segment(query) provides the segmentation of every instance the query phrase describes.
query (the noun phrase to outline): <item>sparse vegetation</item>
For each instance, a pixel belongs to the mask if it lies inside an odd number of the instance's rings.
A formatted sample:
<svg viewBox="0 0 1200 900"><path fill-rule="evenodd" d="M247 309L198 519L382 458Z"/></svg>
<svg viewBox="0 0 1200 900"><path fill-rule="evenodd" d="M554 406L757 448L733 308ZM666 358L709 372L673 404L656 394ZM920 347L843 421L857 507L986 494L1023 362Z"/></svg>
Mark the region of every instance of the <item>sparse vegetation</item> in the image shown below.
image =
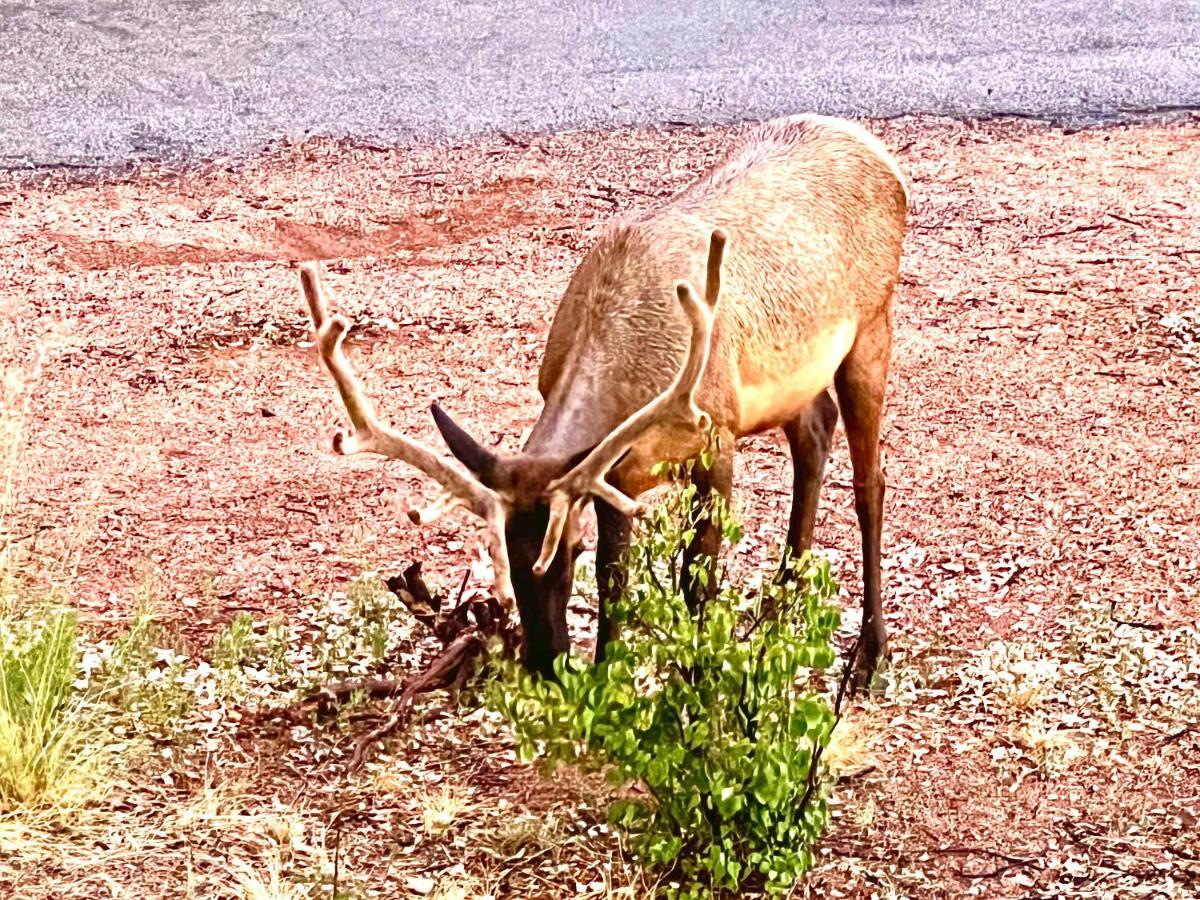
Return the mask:
<svg viewBox="0 0 1200 900"><path fill-rule="evenodd" d="M248 705L286 704L324 678L371 674L390 664L411 665L407 623L375 579L367 578L353 589L372 600L327 597L285 623L236 618L214 638L202 658L188 658L177 635L153 617L150 588L142 589L141 611L111 640L97 640L60 610L44 609L18 629L8 620L6 647L24 646L22 670L51 673L42 696L71 728L60 731L64 775L40 795L71 815L42 819L28 802L0 817L0 873L13 849L25 860L57 859L62 841L84 843L121 821L131 842L110 858L160 860L168 842L187 836L194 848L192 884L239 897L331 896L366 897L374 859L363 848L393 841L413 852L411 876L433 896L501 897L511 869L529 859L566 874L600 853L607 862L584 878L564 881L564 896L647 896L658 890L686 891L680 870L645 881L632 860L649 858L640 840L633 839L625 856L625 830L648 837L654 801L634 788L621 793L588 781L562 788L556 808L532 812L476 791L471 767L453 763L465 728L502 760L510 754L491 717L476 709L464 721L417 723L413 736L432 752L438 778L430 782L400 755L380 759L362 784L339 784L338 794L410 810L409 825L378 832L368 825L334 825L319 806L282 798L217 773L238 771L240 752L230 742ZM1088 605L1059 632L967 652L941 641L900 645L884 696L851 708L822 757L831 777L850 779L829 807L839 835L807 890L811 895L839 871L854 879L872 879L905 897L929 887L910 867L872 860L871 834L916 826L894 779L897 769L939 772L938 750L987 756L1000 783L1016 787L1028 779L1066 791L1082 776L1098 778L1115 767L1136 765L1147 779L1172 777L1200 716L1200 638L1193 629L1155 629L1127 623L1105 606ZM603 715L622 715L616 693L588 700L579 692L599 687L598 671L578 665L564 669L564 693L536 698L535 708L594 709L590 736L574 732L575 748L537 744L538 753L575 758L600 734ZM641 597L637 620L623 621L625 654L612 657L613 665L635 674L634 652L658 665L670 654L686 663L686 652L667 641L660 656L638 642L640 627L677 628L685 613L664 594ZM293 730L288 756L327 774L324 761L338 756L350 719L368 710L354 703L338 719ZM1106 827L1145 835L1170 834L1176 811L1134 803ZM648 765L667 752L693 753L660 718L654 754L641 759L656 791L682 782ZM799 595L814 603L801 622L818 618L831 590L820 565L809 565ZM387 622L388 651L381 663L355 616ZM743 752L744 764L724 759L720 773L736 791L753 767L754 753ZM1069 887L1071 866L1090 866L1083 844L1058 876ZM642 667L639 696L653 702L651 668ZM699 652L700 666L744 651ZM731 615L747 600L726 592L721 602ZM430 862L448 856L470 864L446 870ZM848 834L863 834L867 846L846 845ZM9 652L4 687L16 685ZM111 787L123 798L120 812L107 799ZM732 829L745 806L719 821ZM616 828L603 822L616 799ZM719 611L706 627L731 623ZM643 567L633 583L654 584ZM77 897L90 897L84 873ZM655 572L665 589L669 569ZM727 746L740 747L734 726ZM743 875L743 895L754 893ZM639 770L624 766L623 779Z"/></svg>
<svg viewBox="0 0 1200 900"><path fill-rule="evenodd" d="M373 578L357 580L345 598L328 600L301 624L259 623L242 614L217 633L203 659L188 656L179 637L157 619L157 582L148 578L135 598L135 614L112 640L98 639L78 629L75 615L58 604L31 604L6 595L0 625L0 863L12 846L34 854L54 846L50 830L106 828L113 812L104 807L110 789L125 782L120 770L130 768L167 785L201 776L207 760L236 733L239 715L229 716L254 694L254 706L288 703L334 675L371 673L405 641L397 600ZM322 828L294 809L277 809L248 817L243 811L249 798L217 784L197 791L190 800L172 808L158 828L187 834L242 835L256 850L220 867L221 889L239 897L286 898L318 895L333 882L335 868ZM425 818L433 838L453 830L466 795L446 790L430 801ZM339 899L354 896L351 873L340 873Z"/></svg>

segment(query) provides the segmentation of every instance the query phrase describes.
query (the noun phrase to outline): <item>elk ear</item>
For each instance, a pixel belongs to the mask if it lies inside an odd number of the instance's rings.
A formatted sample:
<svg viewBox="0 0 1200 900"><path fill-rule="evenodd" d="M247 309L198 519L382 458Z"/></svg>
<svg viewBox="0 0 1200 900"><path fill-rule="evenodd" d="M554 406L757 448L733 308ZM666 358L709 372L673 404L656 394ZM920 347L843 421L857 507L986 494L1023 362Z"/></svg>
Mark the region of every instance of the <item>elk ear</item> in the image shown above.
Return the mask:
<svg viewBox="0 0 1200 900"><path fill-rule="evenodd" d="M435 402L430 408L437 427L452 454L485 484L494 472L498 461L497 456L482 446L454 422L451 417Z"/></svg>

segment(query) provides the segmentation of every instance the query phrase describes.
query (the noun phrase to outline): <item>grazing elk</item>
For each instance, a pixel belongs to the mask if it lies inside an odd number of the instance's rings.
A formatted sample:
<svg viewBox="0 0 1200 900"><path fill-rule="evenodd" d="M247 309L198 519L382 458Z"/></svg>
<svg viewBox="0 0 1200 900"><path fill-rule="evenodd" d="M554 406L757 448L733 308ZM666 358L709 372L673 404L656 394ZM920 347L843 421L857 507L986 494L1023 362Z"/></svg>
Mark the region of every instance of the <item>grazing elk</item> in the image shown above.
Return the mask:
<svg viewBox="0 0 1200 900"><path fill-rule="evenodd" d="M736 437L780 427L788 439L795 473L787 543L796 555L810 546L823 470L840 411L847 432L863 551L864 607L856 685L866 684L887 644L881 605L880 541L884 483L879 460L880 426L892 337L890 308L905 227L907 194L899 167L877 139L855 124L825 117L801 116L770 121L754 129L711 173L661 208L635 219L612 222L575 271L554 317L538 379L544 408L521 453L503 456L481 446L434 404L433 417L455 459L448 459L379 422L340 351L348 321L328 313L314 265L303 266L301 276L322 359L334 378L354 430L334 440L340 453L371 452L406 461L443 484L445 498L412 518L423 522L455 503L467 506L486 521L499 599L518 605L525 633L525 663L547 674L555 657L570 647L565 615L580 538L579 518L587 502L593 502L598 522L597 573L601 588L597 650L602 655L611 628L604 605L622 589L618 564L630 535L629 518L640 510L635 498L654 484L650 468L660 460L685 460L701 450L707 429L714 429L720 449L712 467L694 471L698 496L730 493ZM716 526L702 521L688 553L715 556L721 538ZM689 600L696 603L699 587L689 584Z"/></svg>

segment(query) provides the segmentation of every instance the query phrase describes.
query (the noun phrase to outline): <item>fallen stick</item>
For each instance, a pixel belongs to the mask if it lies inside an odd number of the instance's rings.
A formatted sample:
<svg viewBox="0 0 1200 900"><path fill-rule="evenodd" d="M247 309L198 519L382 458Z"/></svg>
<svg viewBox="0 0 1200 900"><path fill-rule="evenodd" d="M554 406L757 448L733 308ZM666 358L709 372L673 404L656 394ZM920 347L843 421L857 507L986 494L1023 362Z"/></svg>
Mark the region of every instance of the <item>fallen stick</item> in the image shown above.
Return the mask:
<svg viewBox="0 0 1200 900"><path fill-rule="evenodd" d="M364 765L375 746L407 724L418 696L440 689L461 687L476 670L476 662L485 655L492 638L500 638L505 653L514 653L519 643L519 633L503 606L491 596L462 600L466 585L465 577L454 605L444 609L441 598L430 592L421 575L419 562L409 566L402 574L386 580L387 586L405 605L417 620L427 627L443 645L441 651L422 669L405 680L385 677L329 684L288 706L262 711L243 720L243 726L269 719L282 719L296 725L308 720L314 712L328 712L360 692L370 699L390 699L387 720L356 741L347 770L352 773Z"/></svg>
<svg viewBox="0 0 1200 900"><path fill-rule="evenodd" d="M358 740L347 768L350 772L358 771L365 763L373 746L384 740L405 725L410 718L414 700L418 695L460 683L472 662L485 651L487 642L475 629L461 634L448 644L425 670L410 680L397 699L393 702L390 715L386 721Z"/></svg>

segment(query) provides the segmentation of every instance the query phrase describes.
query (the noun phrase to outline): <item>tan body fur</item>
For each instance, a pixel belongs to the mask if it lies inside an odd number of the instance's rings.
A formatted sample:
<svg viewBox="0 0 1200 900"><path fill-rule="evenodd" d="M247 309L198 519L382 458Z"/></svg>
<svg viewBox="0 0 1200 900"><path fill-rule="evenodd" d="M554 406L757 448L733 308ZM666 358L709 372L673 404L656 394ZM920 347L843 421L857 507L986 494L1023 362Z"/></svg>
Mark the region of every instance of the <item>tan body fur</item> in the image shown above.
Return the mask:
<svg viewBox="0 0 1200 900"><path fill-rule="evenodd" d="M702 284L710 232L718 226L728 233L711 358L696 399L726 438L755 433L795 421L828 386L864 326L888 321L904 231L907 195L898 167L876 139L854 124L813 115L772 121L757 128L706 177L664 207L640 219L612 223L574 273L551 328L538 384L546 406L524 449L532 455L571 453L590 447L669 383L686 349L687 324L675 298L674 285L680 278ZM660 459L683 459L699 450L700 437L659 428L632 449L611 480L632 496L652 486L649 468Z"/></svg>

